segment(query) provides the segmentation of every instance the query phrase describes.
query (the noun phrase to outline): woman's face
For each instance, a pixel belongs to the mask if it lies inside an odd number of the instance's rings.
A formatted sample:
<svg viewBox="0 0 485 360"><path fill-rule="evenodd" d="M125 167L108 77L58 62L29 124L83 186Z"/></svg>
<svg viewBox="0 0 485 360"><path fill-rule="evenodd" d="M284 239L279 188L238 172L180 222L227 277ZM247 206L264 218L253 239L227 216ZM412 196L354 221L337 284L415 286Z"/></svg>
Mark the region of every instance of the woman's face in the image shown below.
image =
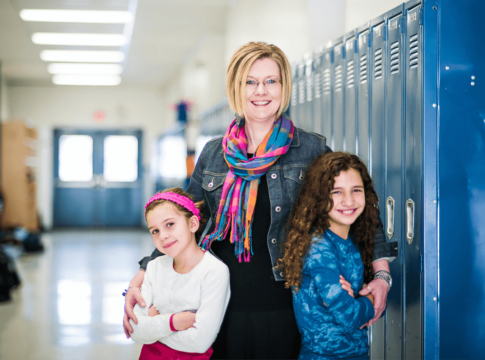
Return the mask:
<svg viewBox="0 0 485 360"><path fill-rule="evenodd" d="M258 122L275 121L276 114L281 104L282 92L281 77L278 64L274 60L267 58L257 59L253 64L250 69L246 83L245 96L246 94L246 112L245 116L247 121L256 121Z"/></svg>

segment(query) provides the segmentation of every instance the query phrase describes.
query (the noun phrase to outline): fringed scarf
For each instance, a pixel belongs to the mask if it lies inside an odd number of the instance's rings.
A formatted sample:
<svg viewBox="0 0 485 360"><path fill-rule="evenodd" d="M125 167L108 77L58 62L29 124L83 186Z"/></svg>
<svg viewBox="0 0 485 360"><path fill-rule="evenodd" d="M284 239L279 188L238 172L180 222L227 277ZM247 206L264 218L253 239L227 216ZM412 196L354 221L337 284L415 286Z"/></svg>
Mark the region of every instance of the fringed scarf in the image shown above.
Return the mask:
<svg viewBox="0 0 485 360"><path fill-rule="evenodd" d="M224 183L215 225L215 230L210 234L206 236L202 243L203 249L208 250L214 240L224 240L230 228L230 241L235 244L235 254L241 263L241 257L248 263L252 254L252 223L260 179L279 157L287 152L293 139L294 129L292 121L283 115L273 125L273 129L266 136L256 150L253 158L248 159L247 154L248 142L245 131L245 126L238 125L235 119L229 127L222 141L225 159L229 167L229 171Z"/></svg>

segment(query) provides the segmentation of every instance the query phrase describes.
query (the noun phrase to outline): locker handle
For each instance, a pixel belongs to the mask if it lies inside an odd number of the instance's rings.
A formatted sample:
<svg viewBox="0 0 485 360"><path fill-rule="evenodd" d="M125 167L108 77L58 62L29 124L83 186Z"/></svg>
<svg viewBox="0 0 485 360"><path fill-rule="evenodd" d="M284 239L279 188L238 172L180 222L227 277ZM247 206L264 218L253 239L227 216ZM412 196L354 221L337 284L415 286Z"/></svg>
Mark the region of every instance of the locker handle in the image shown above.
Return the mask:
<svg viewBox="0 0 485 360"><path fill-rule="evenodd" d="M390 196L389 196L386 201L386 207L387 227L387 234L389 239L393 239L392 238L394 234L394 212L395 200Z"/></svg>
<svg viewBox="0 0 485 360"><path fill-rule="evenodd" d="M414 239L414 223L415 205L413 201L414 200L408 199L406 202L406 237L408 244L412 244L412 243Z"/></svg>

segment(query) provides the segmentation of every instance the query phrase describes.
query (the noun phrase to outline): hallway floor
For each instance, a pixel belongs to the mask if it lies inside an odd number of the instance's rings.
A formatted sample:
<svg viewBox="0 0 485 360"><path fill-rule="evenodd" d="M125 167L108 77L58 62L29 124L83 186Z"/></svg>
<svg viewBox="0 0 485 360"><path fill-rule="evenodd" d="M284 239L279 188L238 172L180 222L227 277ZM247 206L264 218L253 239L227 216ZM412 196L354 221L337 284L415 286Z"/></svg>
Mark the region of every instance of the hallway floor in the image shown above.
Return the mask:
<svg viewBox="0 0 485 360"><path fill-rule="evenodd" d="M80 359L87 360L108 359L138 359L141 346L126 338L123 332L122 325L124 298L121 294L130 280L138 270L138 261L144 256L150 254L154 247L148 231L136 230L64 230L50 232L43 235L45 251L39 254L22 255L16 259L17 269L21 277L22 285L12 292L11 302L0 303L0 359L9 360L63 360Z"/></svg>

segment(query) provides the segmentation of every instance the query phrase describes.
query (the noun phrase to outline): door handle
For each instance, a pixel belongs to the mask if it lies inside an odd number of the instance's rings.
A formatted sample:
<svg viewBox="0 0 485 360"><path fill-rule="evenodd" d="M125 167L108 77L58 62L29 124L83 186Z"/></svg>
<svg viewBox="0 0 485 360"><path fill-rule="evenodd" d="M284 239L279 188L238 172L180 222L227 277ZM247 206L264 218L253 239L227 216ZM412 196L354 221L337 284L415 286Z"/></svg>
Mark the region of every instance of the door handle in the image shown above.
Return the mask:
<svg viewBox="0 0 485 360"><path fill-rule="evenodd" d="M415 208L415 204L412 199L408 199L406 202L406 237L408 244L412 243L414 239L414 220Z"/></svg>
<svg viewBox="0 0 485 360"><path fill-rule="evenodd" d="M386 226L387 228L387 232L386 230L389 239L393 239L392 238L394 234L394 211L395 201L390 195L386 200L386 214L387 222Z"/></svg>

